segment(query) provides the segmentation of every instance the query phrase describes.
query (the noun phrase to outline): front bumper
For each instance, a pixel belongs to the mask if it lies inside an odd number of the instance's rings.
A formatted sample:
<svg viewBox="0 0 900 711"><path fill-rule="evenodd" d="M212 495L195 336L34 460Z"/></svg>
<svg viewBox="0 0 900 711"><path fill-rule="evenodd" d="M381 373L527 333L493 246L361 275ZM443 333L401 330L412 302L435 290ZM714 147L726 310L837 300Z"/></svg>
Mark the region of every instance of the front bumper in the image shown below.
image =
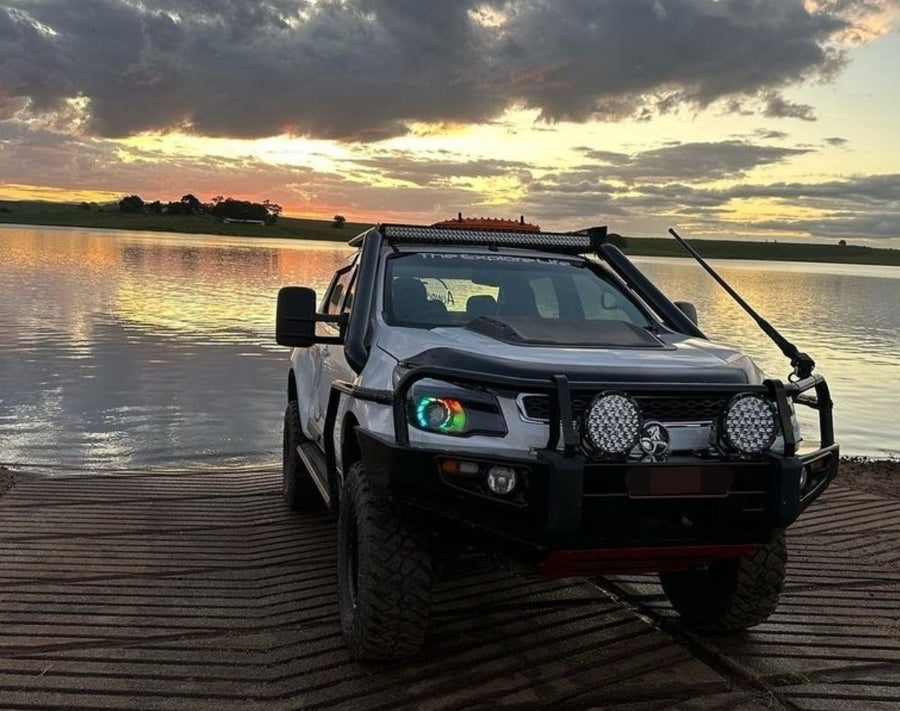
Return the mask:
<svg viewBox="0 0 900 711"><path fill-rule="evenodd" d="M838 448L835 444L796 456L782 457L773 455L759 461L725 461L695 456L673 457L664 462L599 462L553 450L541 450L534 456L514 456L502 451L464 455L399 444L381 435L357 427L357 435L370 480L377 494L389 498L407 515L458 540L519 555L532 560L540 560L552 551L631 551L648 561L661 558L672 561L674 549L684 550L682 557L710 559L721 557L729 546L737 550L769 541L776 532L785 528L824 490L837 473ZM499 465L516 469L518 484L514 492L503 497L491 493L484 480L488 468ZM463 475L447 472L446 460L460 460L477 464L479 473ZM627 552L605 556L611 560L627 560Z"/></svg>
<svg viewBox="0 0 900 711"><path fill-rule="evenodd" d="M770 379L761 384L615 383L616 389L631 394L654 394L662 392L673 398L691 397L701 392L730 397L738 392L759 392L775 402L784 449L753 461L715 449L650 462L589 459L579 445L574 400L610 388L609 381L572 380L565 374L530 373L474 372L444 364L435 356L437 362L414 366L401 376L393 392L369 391L347 385L349 395L392 405L395 439L356 427L360 448L374 489L424 526L456 542L496 549L544 564L551 573L675 570L745 554L791 524L827 487L837 474L839 449L834 440L831 400L826 380L817 374L789 384ZM406 411L407 396L414 383L427 377L515 393L545 393L548 403L546 444L536 452L527 454L505 449L459 454L410 443ZM792 404L810 407L819 413L819 443L814 449L801 450L791 423ZM509 466L517 471L518 487L508 496L492 495L484 479L490 466ZM465 472L477 466L475 475L459 476L443 465L447 459L466 460Z"/></svg>

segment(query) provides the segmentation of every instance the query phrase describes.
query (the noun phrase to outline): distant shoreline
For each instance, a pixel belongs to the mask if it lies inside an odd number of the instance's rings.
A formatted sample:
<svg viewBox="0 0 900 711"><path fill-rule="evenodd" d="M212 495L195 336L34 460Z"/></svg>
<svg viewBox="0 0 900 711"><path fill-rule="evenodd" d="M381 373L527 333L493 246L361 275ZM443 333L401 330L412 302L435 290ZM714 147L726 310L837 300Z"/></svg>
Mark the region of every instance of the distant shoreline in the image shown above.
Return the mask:
<svg viewBox="0 0 900 711"><path fill-rule="evenodd" d="M331 221L280 216L274 225L226 223L208 214L187 215L124 214L112 207L97 207L86 210L75 204L28 201L0 201L0 225L36 226L159 232L173 234L202 234L228 236L320 240L345 243L357 234L371 227L371 223L346 223L336 228ZM894 266L900 266L900 250L853 245L792 243L788 242L758 242L697 239L688 241L706 258L752 260L818 262ZM671 238L626 237L625 252L632 256L687 257L686 251Z"/></svg>

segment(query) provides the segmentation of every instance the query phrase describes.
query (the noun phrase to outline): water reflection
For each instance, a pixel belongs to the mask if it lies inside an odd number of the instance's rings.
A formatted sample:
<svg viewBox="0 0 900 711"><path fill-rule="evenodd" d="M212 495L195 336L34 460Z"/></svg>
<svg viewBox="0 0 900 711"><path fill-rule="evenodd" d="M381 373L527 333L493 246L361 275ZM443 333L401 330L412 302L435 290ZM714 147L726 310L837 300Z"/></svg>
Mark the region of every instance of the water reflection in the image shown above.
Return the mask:
<svg viewBox="0 0 900 711"><path fill-rule="evenodd" d="M337 244L6 227L0 229L0 408L0 463L71 468L128 468L200 466L211 463L250 464L279 458L287 353L273 341L274 297L280 285L307 284L320 291L349 250ZM720 271L769 320L816 358L835 390L839 439L849 453L880 455L897 451L891 422L897 390L898 355L900 268L723 263ZM715 340L743 345L772 375L785 376L787 362L744 313L698 268L683 260L641 259L640 263L672 298L694 301L700 311L702 328Z"/></svg>
<svg viewBox="0 0 900 711"><path fill-rule="evenodd" d="M875 456L897 456L899 450L892 420L899 392L896 375L900 370L900 269L893 267L761 262L721 262L713 262L714 267L760 314L803 351L811 354L817 363L817 371L827 376L835 402L836 433L845 453ZM672 299L693 301L700 312L701 328L711 339L743 347L771 376L785 378L788 372L787 359L717 284L689 261L645 258L636 260ZM811 427L815 420L814 413L803 411L802 423Z"/></svg>
<svg viewBox="0 0 900 711"><path fill-rule="evenodd" d="M239 464L273 460L280 449L280 424L284 396L286 351L273 344L274 296L281 284L307 283L321 290L347 251L331 244L260 241L23 229L4 229L0 234L0 288L7 296L0 305L0 462L65 467L103 467L190 466L212 461Z"/></svg>

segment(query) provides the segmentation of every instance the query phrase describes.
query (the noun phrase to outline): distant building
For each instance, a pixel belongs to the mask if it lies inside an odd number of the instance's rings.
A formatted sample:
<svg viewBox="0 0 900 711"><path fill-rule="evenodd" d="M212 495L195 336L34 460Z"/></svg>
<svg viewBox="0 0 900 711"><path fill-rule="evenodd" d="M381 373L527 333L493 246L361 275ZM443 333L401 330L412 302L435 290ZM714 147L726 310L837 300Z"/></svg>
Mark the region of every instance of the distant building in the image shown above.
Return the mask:
<svg viewBox="0 0 900 711"><path fill-rule="evenodd" d="M256 225L266 225L265 220L257 219L245 219L227 218L223 218L223 223L255 224Z"/></svg>

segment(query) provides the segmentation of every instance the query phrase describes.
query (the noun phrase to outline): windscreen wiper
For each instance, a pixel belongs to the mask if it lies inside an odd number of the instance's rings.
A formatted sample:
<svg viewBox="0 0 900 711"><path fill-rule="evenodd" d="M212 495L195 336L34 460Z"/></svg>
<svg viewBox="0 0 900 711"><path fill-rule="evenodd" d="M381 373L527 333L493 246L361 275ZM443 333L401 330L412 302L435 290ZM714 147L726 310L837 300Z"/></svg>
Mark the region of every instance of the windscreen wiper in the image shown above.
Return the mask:
<svg viewBox="0 0 900 711"><path fill-rule="evenodd" d="M740 297L705 261L674 229L670 227L668 231L723 288L754 320L764 333L778 346L781 351L790 361L795 377L801 379L809 377L815 368L815 362L808 354L800 352L797 347L783 336Z"/></svg>

